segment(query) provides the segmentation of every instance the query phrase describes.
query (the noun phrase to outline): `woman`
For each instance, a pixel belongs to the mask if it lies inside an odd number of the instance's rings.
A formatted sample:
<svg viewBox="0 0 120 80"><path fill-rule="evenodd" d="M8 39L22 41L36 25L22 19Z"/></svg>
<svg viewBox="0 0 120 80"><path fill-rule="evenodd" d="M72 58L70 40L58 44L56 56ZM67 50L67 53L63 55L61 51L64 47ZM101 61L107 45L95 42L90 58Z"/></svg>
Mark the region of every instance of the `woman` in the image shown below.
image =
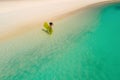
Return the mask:
<svg viewBox="0 0 120 80"><path fill-rule="evenodd" d="M49 26L48 33L51 34L52 34L53 30L52 28L53 24L52 22L49 22Z"/></svg>
<svg viewBox="0 0 120 80"><path fill-rule="evenodd" d="M53 23L51 22L49 22L49 25L46 21L44 24L44 29L43 30L49 34L51 35L53 31L52 27L53 25Z"/></svg>

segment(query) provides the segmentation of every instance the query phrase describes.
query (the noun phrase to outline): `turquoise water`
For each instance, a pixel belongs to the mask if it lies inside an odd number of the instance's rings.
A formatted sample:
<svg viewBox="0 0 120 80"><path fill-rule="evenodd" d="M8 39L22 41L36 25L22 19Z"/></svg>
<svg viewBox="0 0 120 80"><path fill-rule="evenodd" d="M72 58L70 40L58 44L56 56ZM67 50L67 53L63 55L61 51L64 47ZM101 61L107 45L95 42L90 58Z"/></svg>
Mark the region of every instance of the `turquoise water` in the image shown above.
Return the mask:
<svg viewBox="0 0 120 80"><path fill-rule="evenodd" d="M80 10L79 12L72 15L71 16L55 22L54 33L51 37L39 29L38 30L34 30L23 35L20 35L11 39L0 43L0 80L120 80L120 76L119 78L120 72L120 3L115 3L113 4L109 4L99 7L101 6L96 6L89 8L85 10Z"/></svg>

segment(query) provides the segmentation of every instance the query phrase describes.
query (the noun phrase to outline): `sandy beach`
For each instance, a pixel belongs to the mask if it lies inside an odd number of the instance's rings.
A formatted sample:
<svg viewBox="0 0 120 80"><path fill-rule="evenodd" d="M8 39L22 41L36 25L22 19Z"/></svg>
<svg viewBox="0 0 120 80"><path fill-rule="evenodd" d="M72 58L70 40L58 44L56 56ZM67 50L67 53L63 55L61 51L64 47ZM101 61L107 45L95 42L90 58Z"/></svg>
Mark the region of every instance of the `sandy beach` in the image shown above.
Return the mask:
<svg viewBox="0 0 120 80"><path fill-rule="evenodd" d="M9 38L13 36L16 36L23 33L27 32L27 31L35 29L39 27L42 27L44 21L52 21L56 19L56 18L60 18L62 15L70 13L78 9L85 7L89 5L96 4L96 3L110 1L108 0L77 0L49 0L46 0L42 1L1 1L0 4L0 41L2 41Z"/></svg>

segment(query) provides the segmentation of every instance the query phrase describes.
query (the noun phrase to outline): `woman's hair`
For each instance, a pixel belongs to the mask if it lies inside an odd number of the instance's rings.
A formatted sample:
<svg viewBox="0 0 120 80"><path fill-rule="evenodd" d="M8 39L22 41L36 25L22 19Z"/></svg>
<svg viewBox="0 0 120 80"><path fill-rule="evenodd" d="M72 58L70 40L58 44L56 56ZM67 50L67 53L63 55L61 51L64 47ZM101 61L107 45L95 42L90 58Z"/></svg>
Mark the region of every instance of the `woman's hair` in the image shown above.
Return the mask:
<svg viewBox="0 0 120 80"><path fill-rule="evenodd" d="M54 24L51 22L49 22L49 25L52 26Z"/></svg>

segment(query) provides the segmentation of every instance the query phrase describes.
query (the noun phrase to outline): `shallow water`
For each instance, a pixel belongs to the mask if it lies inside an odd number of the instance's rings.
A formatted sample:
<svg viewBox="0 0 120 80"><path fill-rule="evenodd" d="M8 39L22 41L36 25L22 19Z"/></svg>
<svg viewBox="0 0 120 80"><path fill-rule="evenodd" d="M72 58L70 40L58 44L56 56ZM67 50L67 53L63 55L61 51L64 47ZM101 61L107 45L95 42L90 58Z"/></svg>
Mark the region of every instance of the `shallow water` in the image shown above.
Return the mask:
<svg viewBox="0 0 120 80"><path fill-rule="evenodd" d="M116 3L112 4L109 4L104 6L92 7L88 9L79 11L79 12L72 15L71 16L55 22L54 30L54 34L50 36L41 30L39 29L11 39L11 40L6 41L0 43L0 80L120 80L120 76L119 78L120 72L120 39L120 21L120 11L119 7L120 3L114 4Z"/></svg>

